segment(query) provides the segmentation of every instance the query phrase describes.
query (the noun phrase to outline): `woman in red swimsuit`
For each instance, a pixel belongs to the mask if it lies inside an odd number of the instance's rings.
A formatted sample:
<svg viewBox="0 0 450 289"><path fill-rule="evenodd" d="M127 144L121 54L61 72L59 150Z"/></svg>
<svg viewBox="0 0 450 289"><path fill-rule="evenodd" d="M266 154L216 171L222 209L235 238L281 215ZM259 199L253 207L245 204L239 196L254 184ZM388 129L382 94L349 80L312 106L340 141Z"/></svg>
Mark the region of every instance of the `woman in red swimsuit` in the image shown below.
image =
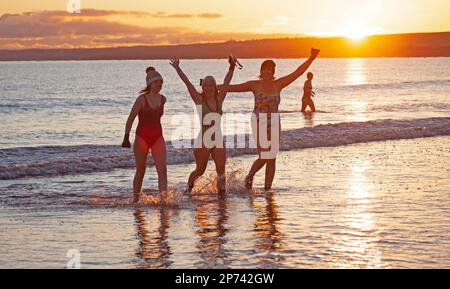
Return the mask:
<svg viewBox="0 0 450 289"><path fill-rule="evenodd" d="M122 147L130 148L129 135L134 121L137 115L139 119L134 145L134 153L136 164L136 171L133 184L133 191L134 195L133 200L134 204L138 202L141 194L142 184L146 169L148 152L150 151L154 160L158 176L159 190L160 193L167 191L167 158L166 147L161 124L161 118L164 112L164 105L167 99L160 93L163 83L163 78L154 68L150 67L147 69L146 86L140 93L133 106L126 123L124 141L123 139Z"/></svg>

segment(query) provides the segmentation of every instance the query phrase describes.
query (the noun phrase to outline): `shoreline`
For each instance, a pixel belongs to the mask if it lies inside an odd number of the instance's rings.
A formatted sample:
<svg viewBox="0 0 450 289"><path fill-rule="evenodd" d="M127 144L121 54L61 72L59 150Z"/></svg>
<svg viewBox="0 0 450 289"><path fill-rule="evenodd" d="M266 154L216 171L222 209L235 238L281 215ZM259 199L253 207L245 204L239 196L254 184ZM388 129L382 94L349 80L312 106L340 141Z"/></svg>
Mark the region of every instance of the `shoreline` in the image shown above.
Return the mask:
<svg viewBox="0 0 450 289"><path fill-rule="evenodd" d="M130 150L125 150L118 145L75 145L73 146L52 146L0 149L0 153L4 153L4 163L0 162L0 180L19 179L33 177L82 174L103 171L111 171L116 169L133 168L135 164ZM380 120L361 122L350 122L315 126L310 128L302 128L283 131L280 151L286 151L301 150L309 148L328 147L345 147L349 145L361 143L384 142L392 140L413 139L421 139L429 137L450 136L449 117L408 120ZM168 138L167 146L169 155L168 164L185 164L193 162L192 148L183 147L189 141L192 145L193 139L182 141L174 142ZM235 135L230 136L231 144L238 147L231 148L227 142L227 153L229 157L235 157L255 154L256 150L246 143L251 139L251 135L244 134L244 147L240 148ZM149 164L154 163L149 159Z"/></svg>
<svg viewBox="0 0 450 289"><path fill-rule="evenodd" d="M3 266L35 268L64 266L67 261L66 250L80 249L83 268L153 268L162 266L166 268L297 268L302 267L351 268L385 268L448 267L449 244L447 225L449 219L446 190L450 187L443 176L450 168L446 166L436 166L448 157L448 138L390 141L388 145L379 143L359 144L343 147L283 152L280 156L275 193L259 192L264 176L263 171L255 177L255 191L251 193L241 191L241 170L246 170L253 160L251 156L240 158L232 165L239 173L230 177L230 192L222 203L204 185L214 173L213 165L208 166L208 171L200 182L198 194L180 197L181 205L162 206L148 202L136 207L128 203L131 198L129 186L134 171L127 169L104 173L29 179L1 184L5 196L0 211L0 218L5 234L5 253ZM179 188L184 185L186 174L193 168L193 164L168 166L173 173L171 184ZM144 184L146 190L156 187L156 172L151 168ZM440 240L440 246L434 246L430 239ZM112 243L110 234L112 227L115 233ZM164 255L150 253L171 252ZM15 249L20 239L21 248ZM419 153L427 152L423 158ZM52 248L51 255L46 248ZM20 256L30 256L27 260Z"/></svg>

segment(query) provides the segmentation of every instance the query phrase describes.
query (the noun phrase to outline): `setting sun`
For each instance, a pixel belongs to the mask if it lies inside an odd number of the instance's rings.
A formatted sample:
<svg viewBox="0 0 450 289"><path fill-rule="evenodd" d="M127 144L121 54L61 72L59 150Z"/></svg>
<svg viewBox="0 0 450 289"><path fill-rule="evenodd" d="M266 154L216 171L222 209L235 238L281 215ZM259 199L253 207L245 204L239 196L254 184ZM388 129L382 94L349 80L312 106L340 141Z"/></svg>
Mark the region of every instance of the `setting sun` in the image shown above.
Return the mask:
<svg viewBox="0 0 450 289"><path fill-rule="evenodd" d="M214 1L202 0L191 1L187 0L168 1L145 1L141 0L113 1L94 0L81 1L80 13L71 14L66 11L67 1L44 0L28 5L26 0L18 1L1 1L0 9L0 49L53 48L90 48L149 45L170 45L256 39L314 36L325 37L347 37L350 41L358 42L370 35L428 32L442 32L450 30L450 19L447 14L450 4L445 0L400 0L396 1L378 0L354 0L343 3L331 0L310 1L302 0L265 1L265 5L259 5L259 1L221 0Z"/></svg>
<svg viewBox="0 0 450 289"><path fill-rule="evenodd" d="M354 22L346 26L342 30L339 34L339 36L343 36L353 40L359 41L363 39L368 36L383 33L384 30L382 28L372 27L368 27L364 24L359 22Z"/></svg>
<svg viewBox="0 0 450 289"><path fill-rule="evenodd" d="M357 27L352 27L351 29L344 31L343 36L344 36L353 40L361 40L367 36L371 35L366 31L364 31L364 29Z"/></svg>
<svg viewBox="0 0 450 289"><path fill-rule="evenodd" d="M450 0L164 0L17 0L0 2L0 249L0 269L138 269L149 281L170 288L225 288L253 286L283 288L301 279L297 269L450 269L450 96Z"/></svg>

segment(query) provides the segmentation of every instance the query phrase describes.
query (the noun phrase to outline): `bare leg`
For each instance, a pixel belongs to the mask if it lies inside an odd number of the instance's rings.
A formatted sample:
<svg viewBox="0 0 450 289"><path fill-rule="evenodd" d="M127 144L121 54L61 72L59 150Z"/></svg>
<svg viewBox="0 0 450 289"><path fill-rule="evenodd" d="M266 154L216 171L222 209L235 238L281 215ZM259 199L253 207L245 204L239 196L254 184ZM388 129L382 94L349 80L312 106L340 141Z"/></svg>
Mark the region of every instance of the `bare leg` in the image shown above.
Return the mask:
<svg viewBox="0 0 450 289"><path fill-rule="evenodd" d="M165 141L163 137L162 137L152 146L151 151L155 164L158 176L158 180L159 192L162 193L167 191L167 157L166 146Z"/></svg>
<svg viewBox="0 0 450 289"><path fill-rule="evenodd" d="M252 131L255 141L257 145L257 150L259 154L259 159L255 160L248 174L248 176L252 179L257 172L265 165L265 160L261 158L261 152L259 136L259 119L254 113L251 120L252 122Z"/></svg>
<svg viewBox="0 0 450 289"><path fill-rule="evenodd" d="M133 184L133 203L137 203L139 200L142 188L143 179L145 174L147 162L147 157L149 149L148 145L143 139L136 135L134 146L134 153L136 165L136 170L134 179Z"/></svg>
<svg viewBox="0 0 450 289"><path fill-rule="evenodd" d="M262 168L266 163L267 160L259 158L256 160L255 160L249 172L249 176L254 176L258 171L262 169Z"/></svg>
<svg viewBox="0 0 450 289"><path fill-rule="evenodd" d="M210 151L209 149L201 148L198 148L194 149L194 154L196 161L196 168L190 175L188 181L188 191L190 191L194 185L196 179L203 175L206 169L207 165L209 159Z"/></svg>
<svg viewBox="0 0 450 289"><path fill-rule="evenodd" d="M225 166L226 164L226 149L224 148L214 148L211 154L213 159L215 163L217 175L217 188L219 193L221 193L225 192L226 188Z"/></svg>
<svg viewBox="0 0 450 289"><path fill-rule="evenodd" d="M252 189L253 183L253 179L255 174L266 164L266 160L259 157L257 160L255 160L248 174L245 179L245 185L248 190Z"/></svg>
<svg viewBox="0 0 450 289"><path fill-rule="evenodd" d="M315 106L313 100L310 100L309 106L310 106L312 112L315 112Z"/></svg>
<svg viewBox="0 0 450 289"><path fill-rule="evenodd" d="M302 102L301 112L305 112L307 107L307 104L303 99Z"/></svg>
<svg viewBox="0 0 450 289"><path fill-rule="evenodd" d="M275 175L276 167L276 159L268 159L267 162L265 174L265 190L270 190L272 186L273 180Z"/></svg>

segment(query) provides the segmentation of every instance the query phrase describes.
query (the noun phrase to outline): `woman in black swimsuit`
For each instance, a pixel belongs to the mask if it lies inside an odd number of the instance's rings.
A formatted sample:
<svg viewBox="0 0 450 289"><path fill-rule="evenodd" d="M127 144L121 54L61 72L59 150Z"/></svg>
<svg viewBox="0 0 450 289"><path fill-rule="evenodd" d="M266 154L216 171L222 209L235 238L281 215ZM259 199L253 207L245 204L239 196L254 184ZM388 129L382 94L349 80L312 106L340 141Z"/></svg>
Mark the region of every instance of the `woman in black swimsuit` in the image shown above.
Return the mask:
<svg viewBox="0 0 450 289"><path fill-rule="evenodd" d="M191 192L194 186L195 181L205 172L210 155L215 162L217 175L217 188L219 193L224 193L226 184L225 175L226 151L223 139L221 128L222 105L227 93L227 87L232 79L237 60L230 56L229 61L230 65L229 70L225 78L224 83L219 91L214 77L210 76L205 77L201 82L202 88L202 92L197 91L180 67L180 62L178 58L172 58L170 64L174 67L178 74L185 84L189 92L191 97L198 109L201 109L200 120L202 127L195 144L194 153L196 164L196 169L190 175L188 181L188 186L187 191ZM213 135L209 136L208 131L215 131Z"/></svg>

